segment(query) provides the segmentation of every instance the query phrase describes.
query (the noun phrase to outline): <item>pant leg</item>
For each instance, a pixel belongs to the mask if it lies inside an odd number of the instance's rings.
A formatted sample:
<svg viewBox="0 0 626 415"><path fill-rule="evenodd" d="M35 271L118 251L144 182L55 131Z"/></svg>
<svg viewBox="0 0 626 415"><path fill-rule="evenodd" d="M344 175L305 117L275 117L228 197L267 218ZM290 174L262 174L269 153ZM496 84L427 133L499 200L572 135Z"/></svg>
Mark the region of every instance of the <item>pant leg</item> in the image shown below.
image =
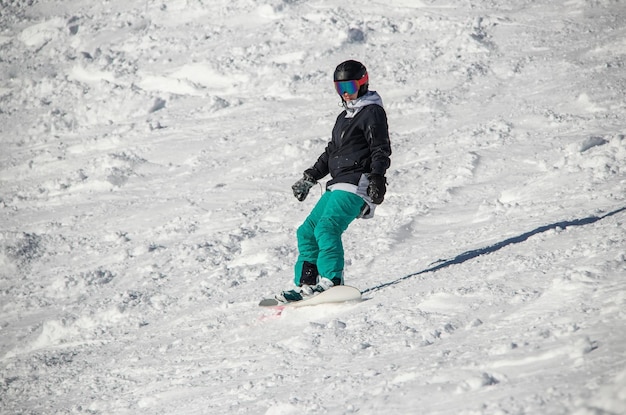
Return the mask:
<svg viewBox="0 0 626 415"><path fill-rule="evenodd" d="M364 203L363 199L358 195L345 191L338 190L326 193L329 194L328 200L325 204L324 209L314 229L315 238L319 250L316 263L320 276L343 283L344 259L344 251L342 241L342 234L347 228L350 223L359 216Z"/></svg>
<svg viewBox="0 0 626 415"><path fill-rule="evenodd" d="M298 258L294 267L294 282L296 286L300 286L303 267L304 262L308 262L312 264L316 264L318 259L319 249L317 241L315 237L315 229L325 210L327 202L331 195L331 192L325 192L305 220L297 230L297 242L299 254Z"/></svg>

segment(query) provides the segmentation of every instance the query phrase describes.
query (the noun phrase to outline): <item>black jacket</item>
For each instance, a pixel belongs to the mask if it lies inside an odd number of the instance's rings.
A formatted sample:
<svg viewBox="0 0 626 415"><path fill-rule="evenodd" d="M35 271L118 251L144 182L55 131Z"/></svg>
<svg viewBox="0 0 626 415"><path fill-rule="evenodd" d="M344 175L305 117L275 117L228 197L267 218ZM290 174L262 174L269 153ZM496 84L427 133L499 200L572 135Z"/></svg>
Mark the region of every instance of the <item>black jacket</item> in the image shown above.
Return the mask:
<svg viewBox="0 0 626 415"><path fill-rule="evenodd" d="M371 104L361 108L353 118L347 118L345 109L338 117L332 132L331 140L312 168L305 171L318 181L330 173L332 179L327 183L327 187L336 183L347 183L358 185L360 179L363 174L375 174L384 175L390 164L391 147L389 137L386 113L382 106L375 104Z"/></svg>

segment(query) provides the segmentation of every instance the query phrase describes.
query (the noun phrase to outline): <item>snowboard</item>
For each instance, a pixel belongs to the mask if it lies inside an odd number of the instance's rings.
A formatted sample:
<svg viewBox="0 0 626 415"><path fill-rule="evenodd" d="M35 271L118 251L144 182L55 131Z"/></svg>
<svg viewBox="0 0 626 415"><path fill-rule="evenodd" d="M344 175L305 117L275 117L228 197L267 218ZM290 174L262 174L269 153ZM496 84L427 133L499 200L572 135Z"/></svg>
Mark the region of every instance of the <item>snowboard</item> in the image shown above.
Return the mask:
<svg viewBox="0 0 626 415"><path fill-rule="evenodd" d="M340 285L332 287L327 290L312 297L303 300L285 303L281 303L275 299L271 298L261 300L258 306L265 307L273 307L277 306L288 307L299 307L310 306L329 303L337 303L360 300L361 298L361 291L353 286Z"/></svg>

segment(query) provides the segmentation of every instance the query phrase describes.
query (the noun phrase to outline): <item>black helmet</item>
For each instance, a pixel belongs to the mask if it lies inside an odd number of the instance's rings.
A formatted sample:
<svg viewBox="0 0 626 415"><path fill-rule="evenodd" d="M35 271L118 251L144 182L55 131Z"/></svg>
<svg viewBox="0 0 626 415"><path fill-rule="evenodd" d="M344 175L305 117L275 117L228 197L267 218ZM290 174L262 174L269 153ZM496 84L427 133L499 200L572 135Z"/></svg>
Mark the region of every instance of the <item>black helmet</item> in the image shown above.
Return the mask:
<svg viewBox="0 0 626 415"><path fill-rule="evenodd" d="M368 74L365 66L360 62L353 60L347 60L337 66L334 72L334 82L353 80L359 81L360 86L358 92L358 98L368 92Z"/></svg>

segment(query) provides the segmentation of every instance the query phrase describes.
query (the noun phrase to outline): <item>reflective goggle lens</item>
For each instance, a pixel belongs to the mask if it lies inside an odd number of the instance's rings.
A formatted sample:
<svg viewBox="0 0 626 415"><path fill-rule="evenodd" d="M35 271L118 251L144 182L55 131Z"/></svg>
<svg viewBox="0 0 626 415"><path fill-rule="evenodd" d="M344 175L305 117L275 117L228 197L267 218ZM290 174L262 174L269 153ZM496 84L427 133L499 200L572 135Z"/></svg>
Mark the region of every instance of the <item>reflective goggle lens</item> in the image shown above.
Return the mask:
<svg viewBox="0 0 626 415"><path fill-rule="evenodd" d="M359 85L358 81L354 80L350 80L348 81L338 81L334 82L337 93L342 96L345 92L351 95L355 93L359 90Z"/></svg>
<svg viewBox="0 0 626 415"><path fill-rule="evenodd" d="M361 86L367 83L369 78L367 73L359 80L335 81L335 88L338 94L342 96L346 93L351 95L357 92Z"/></svg>

